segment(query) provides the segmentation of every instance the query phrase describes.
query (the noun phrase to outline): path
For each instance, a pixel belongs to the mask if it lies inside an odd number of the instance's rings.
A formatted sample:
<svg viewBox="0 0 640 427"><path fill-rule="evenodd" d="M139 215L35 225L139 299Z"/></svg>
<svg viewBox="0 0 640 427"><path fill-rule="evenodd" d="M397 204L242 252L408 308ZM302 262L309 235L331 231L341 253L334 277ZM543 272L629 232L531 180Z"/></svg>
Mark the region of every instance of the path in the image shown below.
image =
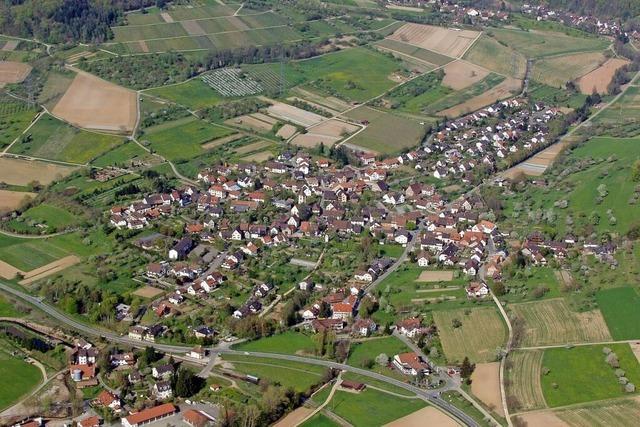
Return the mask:
<svg viewBox="0 0 640 427"><path fill-rule="evenodd" d="M42 383L28 394L15 403L9 407L5 409L0 412L0 417L6 417L13 416L12 411L16 409L26 401L38 393L51 382L59 375L65 372L67 370L66 368L57 372L50 377L47 377L46 372L47 371L43 371L44 379ZM44 370L44 368L38 361L39 369Z"/></svg>
<svg viewBox="0 0 640 427"><path fill-rule="evenodd" d="M78 230L77 228L71 228L63 231L49 234L41 235L29 235L16 233L0 229L0 234L5 235L11 237L26 239L45 239L62 235L67 234L74 232Z"/></svg>
<svg viewBox="0 0 640 427"><path fill-rule="evenodd" d="M306 421L314 416L323 409L329 404L338 388L341 381L342 372L341 371L334 380L335 382L332 387L328 396L324 402L313 411L304 418L298 425L302 424ZM317 390L319 391L323 389Z"/></svg>

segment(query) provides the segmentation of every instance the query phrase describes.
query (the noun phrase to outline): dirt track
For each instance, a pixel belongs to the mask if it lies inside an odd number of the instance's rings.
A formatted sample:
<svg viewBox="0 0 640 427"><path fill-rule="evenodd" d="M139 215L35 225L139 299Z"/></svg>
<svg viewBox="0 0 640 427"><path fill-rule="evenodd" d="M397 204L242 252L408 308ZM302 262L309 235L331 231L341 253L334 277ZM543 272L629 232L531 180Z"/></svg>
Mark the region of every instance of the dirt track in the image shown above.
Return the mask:
<svg viewBox="0 0 640 427"><path fill-rule="evenodd" d="M46 265L25 273L24 274L24 279L18 283L22 285L28 285L34 282L54 274L80 262L80 260L76 255L72 255L60 259Z"/></svg>
<svg viewBox="0 0 640 427"><path fill-rule="evenodd" d="M137 117L137 96L135 92L103 80L86 73L80 72L76 76L71 85L52 111L53 114L79 127L116 132L129 132L133 130Z"/></svg>

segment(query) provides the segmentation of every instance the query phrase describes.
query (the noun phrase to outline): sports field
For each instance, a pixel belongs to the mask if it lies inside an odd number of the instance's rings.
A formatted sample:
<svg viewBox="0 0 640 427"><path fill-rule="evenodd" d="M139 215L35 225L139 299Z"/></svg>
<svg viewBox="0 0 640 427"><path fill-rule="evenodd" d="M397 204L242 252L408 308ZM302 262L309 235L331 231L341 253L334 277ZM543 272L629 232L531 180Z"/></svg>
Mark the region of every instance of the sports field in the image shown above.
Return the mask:
<svg viewBox="0 0 640 427"><path fill-rule="evenodd" d="M26 362L19 358L12 356L3 349L0 349L0 377L5 385L11 385L0 387L0 410L7 407L29 393L29 391L36 387L41 380L42 376L40 369L33 365Z"/></svg>
<svg viewBox="0 0 640 427"><path fill-rule="evenodd" d="M472 363L490 362L496 360L496 350L505 344L507 336L507 330L502 319L496 309L492 307L481 308L459 309L433 312L434 320L438 329L444 352L449 362L460 362L468 356ZM461 322L461 326L457 327L453 325L455 318Z"/></svg>

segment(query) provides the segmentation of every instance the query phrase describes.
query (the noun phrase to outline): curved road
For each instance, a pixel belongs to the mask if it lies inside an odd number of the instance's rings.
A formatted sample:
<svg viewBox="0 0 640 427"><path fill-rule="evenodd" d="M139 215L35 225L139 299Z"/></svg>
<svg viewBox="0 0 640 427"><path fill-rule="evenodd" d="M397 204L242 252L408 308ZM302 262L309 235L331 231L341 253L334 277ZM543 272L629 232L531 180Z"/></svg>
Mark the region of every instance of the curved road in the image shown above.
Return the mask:
<svg viewBox="0 0 640 427"><path fill-rule="evenodd" d="M217 354L243 355L261 358L277 359L316 365L354 373L388 383L414 393L422 399L443 410L467 426L474 427L478 426L475 420L459 409L439 397L440 391L428 391L389 377L363 369L331 361L274 353L236 351L229 348L230 343L221 343L216 347L209 348L212 360ZM0 281L0 290L4 291L39 308L47 314L70 327L89 336L96 336L104 338L112 342L128 345L134 347L141 347L152 346L160 351L174 353L185 353L190 350L191 346L173 345L154 343L132 339L126 336L121 336L112 332L98 329L82 323L70 317L44 302L38 298L15 289ZM208 362L195 360L192 362L206 365Z"/></svg>

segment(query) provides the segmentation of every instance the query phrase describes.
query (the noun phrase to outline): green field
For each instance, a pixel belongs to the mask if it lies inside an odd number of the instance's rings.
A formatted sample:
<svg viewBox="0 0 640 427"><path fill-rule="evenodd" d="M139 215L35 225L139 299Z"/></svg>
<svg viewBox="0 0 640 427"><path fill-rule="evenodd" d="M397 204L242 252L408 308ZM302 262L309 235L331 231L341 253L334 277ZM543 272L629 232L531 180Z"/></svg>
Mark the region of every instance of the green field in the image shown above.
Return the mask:
<svg viewBox="0 0 640 427"><path fill-rule="evenodd" d="M7 146L26 129L37 113L35 108L31 108L28 104L22 102L6 96L0 96L0 148Z"/></svg>
<svg viewBox="0 0 640 427"><path fill-rule="evenodd" d="M121 137L79 130L49 115L44 115L29 130L21 140L12 146L10 152L16 154L23 154L42 158L83 164L97 157L124 142Z"/></svg>
<svg viewBox="0 0 640 427"><path fill-rule="evenodd" d="M635 288L622 287L620 288L608 289L599 291L596 295L596 299L599 307L604 317L612 337L616 340L623 340L640 339L640 296Z"/></svg>
<svg viewBox="0 0 640 427"><path fill-rule="evenodd" d="M390 104L390 109L395 109L413 114L421 114L428 109L430 105L453 92L453 90L441 84L444 74L441 70L433 73L428 73L413 80L390 92L385 98Z"/></svg>
<svg viewBox="0 0 640 427"><path fill-rule="evenodd" d="M309 354L313 354L315 345L312 340L311 336L301 333L289 331L284 333L274 335L257 340L244 342L234 347L236 349L242 351L268 352L272 353L295 354L302 352Z"/></svg>
<svg viewBox="0 0 640 427"><path fill-rule="evenodd" d="M520 302L530 300L534 298L532 292L539 287L545 287L549 289L541 298L556 298L561 296L560 289L560 284L553 268L544 266L537 267L528 267L524 269L515 270L515 274L509 277L505 277L505 282L507 285L507 293L501 297L501 300L512 302Z"/></svg>
<svg viewBox="0 0 640 427"><path fill-rule="evenodd" d="M547 31L526 31L502 28L494 28L487 32L491 35L499 42L506 45L530 58L537 58L552 55L572 53L590 51L603 50L607 48L609 44L608 40L597 38L588 38L568 36L562 33Z"/></svg>
<svg viewBox="0 0 640 427"><path fill-rule="evenodd" d="M620 123L630 121L638 122L638 118L640 117L640 87L635 86L633 87L629 87L621 97L614 103L606 109L601 112L594 120L595 122L614 123Z"/></svg>
<svg viewBox="0 0 640 427"><path fill-rule="evenodd" d="M544 353L542 367L551 370L547 375L542 375L542 388L545 399L549 407L554 407L624 396L626 394L618 382L613 370L605 361L605 356L602 351L604 345L596 345L592 346L582 346L569 349L561 348L547 349ZM625 376L634 384L640 384L640 365L628 344L613 344L608 346L618 357L621 369L626 372ZM557 388L554 388L553 384L557 384Z"/></svg>
<svg viewBox="0 0 640 427"><path fill-rule="evenodd" d="M476 83L462 90L451 92L433 101L422 111L426 114L434 114L463 103L481 94L498 85L504 81L505 77L491 72L488 76Z"/></svg>
<svg viewBox="0 0 640 427"><path fill-rule="evenodd" d="M31 222L39 224L46 224L50 230L60 230L78 223L78 217L67 210L50 204L43 203L27 210L21 215L21 219L28 223ZM22 223L13 224L17 222L13 220L10 224L15 231L16 227L14 225L20 224ZM22 225L31 228L26 224Z"/></svg>
<svg viewBox="0 0 640 427"><path fill-rule="evenodd" d="M405 399L392 397L385 393L369 388L362 392L356 394L342 391L337 391L331 401L325 408L343 418L356 427L360 427L381 426L425 407L426 403L418 399Z"/></svg>
<svg viewBox="0 0 640 427"><path fill-rule="evenodd" d="M577 92L575 93L570 93L564 90L545 85L541 83L531 81L529 87L529 96L533 102L542 102L554 106L573 108L577 108L584 104L586 97L586 95Z"/></svg>
<svg viewBox="0 0 640 427"><path fill-rule="evenodd" d="M411 351L403 342L392 336L388 337L372 339L361 342L352 342L347 363L352 366L359 367L364 367L363 362L368 361L374 361L377 356L383 353L387 355L391 359L394 355ZM374 362L374 369L379 370L381 369L388 372L387 368L377 366Z"/></svg>
<svg viewBox="0 0 640 427"><path fill-rule="evenodd" d="M476 64L495 72L517 78L523 78L526 70L526 59L522 54L511 48L500 43L493 38L483 34L463 57L468 61Z"/></svg>
<svg viewBox="0 0 640 427"><path fill-rule="evenodd" d="M6 386L0 387L0 410L4 409L24 396L31 390L36 387L41 380L42 376L39 368L13 356L0 349L0 378L2 378L2 383Z"/></svg>
<svg viewBox="0 0 640 427"><path fill-rule="evenodd" d="M603 52L584 52L582 53L573 54L562 56L556 56L535 61L531 75L533 80L538 81L553 87L564 88L568 81L572 81L586 74L595 69L607 60ZM567 64L571 64L570 68Z"/></svg>
<svg viewBox="0 0 640 427"><path fill-rule="evenodd" d="M149 95L154 96L168 100L184 106L192 110L197 110L205 107L212 106L221 101L223 97L207 84L203 82L201 78L195 78L186 82L178 84L152 89L144 92Z"/></svg>
<svg viewBox="0 0 640 427"><path fill-rule="evenodd" d="M147 129L141 139L143 141L149 141L150 148L162 156L172 161L179 160L188 160L204 153L203 144L212 140L232 134L234 132L225 128L199 120L194 117L185 117L187 118L161 124Z"/></svg>
<svg viewBox="0 0 640 427"><path fill-rule="evenodd" d="M434 66L439 66L444 65L452 61L453 58L435 52L402 42L389 39L384 39L374 44L377 46L401 53L426 62Z"/></svg>
<svg viewBox="0 0 640 427"><path fill-rule="evenodd" d="M145 159L150 156L145 150L133 141L126 141L126 142L105 153L91 162L91 164L99 167L116 166L125 166L133 160L143 161Z"/></svg>
<svg viewBox="0 0 640 427"><path fill-rule="evenodd" d="M321 413L318 413L300 425L300 427L339 427L339 424L333 421L326 416Z"/></svg>
<svg viewBox="0 0 640 427"><path fill-rule="evenodd" d="M17 311L14 304L6 299L4 296L0 295L0 317L22 317L25 315Z"/></svg>

